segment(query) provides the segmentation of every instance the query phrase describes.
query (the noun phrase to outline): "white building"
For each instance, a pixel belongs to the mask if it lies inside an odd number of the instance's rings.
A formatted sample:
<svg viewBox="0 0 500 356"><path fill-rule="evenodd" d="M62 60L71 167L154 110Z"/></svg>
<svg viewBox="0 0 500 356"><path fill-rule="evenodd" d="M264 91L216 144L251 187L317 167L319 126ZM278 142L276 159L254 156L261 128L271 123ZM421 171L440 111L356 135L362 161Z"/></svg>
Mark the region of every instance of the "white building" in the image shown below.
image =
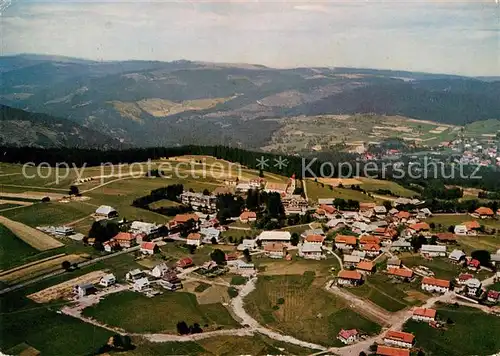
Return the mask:
<svg viewBox="0 0 500 356"><path fill-rule="evenodd" d="M271 243L282 243L288 245L290 244L291 236L290 232L286 231L264 231L255 239L260 241L264 244Z"/></svg>
<svg viewBox="0 0 500 356"><path fill-rule="evenodd" d="M143 277L135 281L133 287L134 291L139 292L149 289L150 285L149 281L147 277Z"/></svg>
<svg viewBox="0 0 500 356"><path fill-rule="evenodd" d="M446 246L442 245L422 245L420 251L421 255L425 256L434 257L445 257L446 255Z"/></svg>
<svg viewBox="0 0 500 356"><path fill-rule="evenodd" d="M99 284L104 287L108 287L116 283L116 278L113 273L112 275L111 273L103 276L100 281Z"/></svg>
<svg viewBox="0 0 500 356"><path fill-rule="evenodd" d="M238 251L243 251L246 249L250 250L248 251L253 251L257 249L257 247L256 240L252 239L243 239L241 244L238 245L237 248Z"/></svg>
<svg viewBox="0 0 500 356"><path fill-rule="evenodd" d="M169 268L166 263L161 263L157 265L151 270L151 275L157 278L160 278L164 276L169 270Z"/></svg>
<svg viewBox="0 0 500 356"><path fill-rule="evenodd" d="M72 227L66 226L58 226L54 228L54 233L55 235L64 236L72 235L74 233L74 229Z"/></svg>
<svg viewBox="0 0 500 356"><path fill-rule="evenodd" d="M468 234L468 230L466 225L456 225L454 228L454 234L462 236L464 236Z"/></svg>
<svg viewBox="0 0 500 356"><path fill-rule="evenodd" d="M458 263L466 258L466 254L461 250L456 249L452 251L449 256L448 256L451 261L455 263Z"/></svg>
<svg viewBox="0 0 500 356"><path fill-rule="evenodd" d="M413 320L423 322L428 322L435 321L437 312L435 309L423 308L417 308L413 311L412 318Z"/></svg>
<svg viewBox="0 0 500 356"><path fill-rule="evenodd" d="M467 289L467 294L470 296L477 296L481 289L482 284L481 281L475 278L470 278L472 279L469 279L464 283Z"/></svg>
<svg viewBox="0 0 500 356"><path fill-rule="evenodd" d="M201 234L197 233L191 233L187 236L186 240L186 244L189 245L193 245L197 247L201 246L202 240Z"/></svg>
<svg viewBox="0 0 500 356"><path fill-rule="evenodd" d="M310 259L319 260L323 258L325 256L323 256L321 244L306 242L299 246L299 256L304 258L306 259Z"/></svg>
<svg viewBox="0 0 500 356"><path fill-rule="evenodd" d="M445 293L449 291L450 287L450 282L446 280L438 279L430 277L424 277L422 281L422 285L421 286L423 290L433 293L437 292L438 293Z"/></svg>
<svg viewBox="0 0 500 356"><path fill-rule="evenodd" d="M159 231L160 226L152 223L143 222L139 221L133 221L130 227L130 232L132 233L139 234L143 233L147 235L148 236L157 234Z"/></svg>
<svg viewBox="0 0 500 356"><path fill-rule="evenodd" d="M359 338L359 334L357 330L355 329L347 330L341 329L341 330L336 338L346 345L355 343Z"/></svg>
<svg viewBox="0 0 500 356"><path fill-rule="evenodd" d="M95 214L97 216L107 218L112 218L118 216L118 213L113 207L105 205L102 205L96 209Z"/></svg>
<svg viewBox="0 0 500 356"><path fill-rule="evenodd" d="M212 243L212 239L216 239L215 240L217 244L219 242L219 238L221 231L217 229L212 227L207 227L209 228L201 228L199 232L203 235L202 242L208 244Z"/></svg>
<svg viewBox="0 0 500 356"><path fill-rule="evenodd" d="M184 205L190 205L193 209L197 211L202 210L206 210L209 214L216 213L216 207L217 197L213 195L205 195L201 193L195 193L187 191L181 194L181 200Z"/></svg>
<svg viewBox="0 0 500 356"><path fill-rule="evenodd" d="M383 340L386 345L404 348L412 348L415 338L413 334L404 332L398 331L389 330L385 335L383 339Z"/></svg>

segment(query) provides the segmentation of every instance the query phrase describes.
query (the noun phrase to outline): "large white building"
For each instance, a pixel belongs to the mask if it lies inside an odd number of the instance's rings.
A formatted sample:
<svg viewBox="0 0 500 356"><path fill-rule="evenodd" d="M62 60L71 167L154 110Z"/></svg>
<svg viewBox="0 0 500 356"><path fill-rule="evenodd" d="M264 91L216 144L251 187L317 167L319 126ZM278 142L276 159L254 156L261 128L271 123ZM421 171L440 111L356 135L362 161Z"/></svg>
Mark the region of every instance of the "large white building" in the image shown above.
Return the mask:
<svg viewBox="0 0 500 356"><path fill-rule="evenodd" d="M207 213L211 214L216 212L217 197L213 195L205 195L201 193L195 193L187 191L182 193L180 197L183 204L186 205L190 205L193 209L197 211L206 210Z"/></svg>
<svg viewBox="0 0 500 356"><path fill-rule="evenodd" d="M417 308L413 311L412 318L412 319L416 321L427 322L435 321L436 315L436 311L435 309L423 308Z"/></svg>
<svg viewBox="0 0 500 356"><path fill-rule="evenodd" d="M156 224L138 221L133 221L130 227L130 232L133 233L138 234L143 233L149 236L152 235L157 234L159 231L159 227L161 226L156 225Z"/></svg>
<svg viewBox="0 0 500 356"><path fill-rule="evenodd" d="M290 244L291 236L290 232L286 231L263 231L255 240L260 241L264 244L271 243L282 243L288 246Z"/></svg>
<svg viewBox="0 0 500 356"><path fill-rule="evenodd" d="M434 257L445 257L446 255L446 246L442 245L422 245L420 251L421 255L425 256Z"/></svg>
<svg viewBox="0 0 500 356"><path fill-rule="evenodd" d="M422 285L421 286L423 290L433 293L435 292L440 293L444 293L450 290L450 282L446 280L438 279L430 277L424 277L422 281Z"/></svg>
<svg viewBox="0 0 500 356"><path fill-rule="evenodd" d="M413 334L404 332L398 331L389 330L385 335L383 340L386 345L406 348L410 348L413 346L414 340L415 338Z"/></svg>

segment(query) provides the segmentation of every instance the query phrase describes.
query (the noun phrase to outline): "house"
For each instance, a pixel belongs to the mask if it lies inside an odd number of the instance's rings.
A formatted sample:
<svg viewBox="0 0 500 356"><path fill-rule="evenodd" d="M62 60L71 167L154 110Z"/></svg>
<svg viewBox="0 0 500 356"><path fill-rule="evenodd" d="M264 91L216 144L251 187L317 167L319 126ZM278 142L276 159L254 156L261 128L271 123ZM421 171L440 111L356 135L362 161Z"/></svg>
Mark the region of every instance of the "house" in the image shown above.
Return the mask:
<svg viewBox="0 0 500 356"><path fill-rule="evenodd" d="M285 210L285 215L289 215L293 214L304 215L308 208L308 201L305 199L300 195L289 195L282 198L282 204Z"/></svg>
<svg viewBox="0 0 500 356"><path fill-rule="evenodd" d="M116 277L111 273L105 275L100 279L99 284L99 285L104 287L108 287L116 283Z"/></svg>
<svg viewBox="0 0 500 356"><path fill-rule="evenodd" d="M432 216L432 213L429 208L421 208L423 209L419 209L417 213L417 219L424 219Z"/></svg>
<svg viewBox="0 0 500 356"><path fill-rule="evenodd" d="M413 334L399 331L389 330L385 335L383 339L384 343L387 345L405 348L412 348L413 344L415 340L415 336Z"/></svg>
<svg viewBox="0 0 500 356"><path fill-rule="evenodd" d="M204 227L200 229L200 233L202 236L202 242L208 244L213 242L214 241L219 244L219 239L221 231L218 229L212 227L208 227L206 228Z"/></svg>
<svg viewBox="0 0 500 356"><path fill-rule="evenodd" d="M338 230L343 228L346 227L346 221L343 219L330 219L326 224L327 227L334 230Z"/></svg>
<svg viewBox="0 0 500 356"><path fill-rule="evenodd" d="M463 228L461 228L461 234L464 235L474 236L478 233L477 232L481 227L481 226L478 221L472 220L473 221L468 221L456 226L465 226L466 230L466 231L465 235L463 232ZM458 234L456 231L454 232L457 234Z"/></svg>
<svg viewBox="0 0 500 356"><path fill-rule="evenodd" d="M362 274L370 274L374 272L375 268L374 264L372 262L368 261L360 261L356 266L356 270Z"/></svg>
<svg viewBox="0 0 500 356"><path fill-rule="evenodd" d="M126 280L131 281L135 281L145 276L144 272L138 269L134 269L126 273Z"/></svg>
<svg viewBox="0 0 500 356"><path fill-rule="evenodd" d="M366 257L366 251L357 250L353 250L351 253L352 256L357 256L361 258L362 259L366 259L367 255Z"/></svg>
<svg viewBox="0 0 500 356"><path fill-rule="evenodd" d="M474 278L472 274L460 274L458 278L457 279L457 284L460 285L465 285L466 282L471 279Z"/></svg>
<svg viewBox="0 0 500 356"><path fill-rule="evenodd" d="M130 227L130 231L134 234L144 234L147 236L159 235L160 226L152 223L150 223L139 221L133 221Z"/></svg>
<svg viewBox="0 0 500 356"><path fill-rule="evenodd" d="M413 276L413 272L411 269L401 268L389 268L388 270L388 274L392 276L396 277L405 281L409 281Z"/></svg>
<svg viewBox="0 0 500 356"><path fill-rule="evenodd" d="M197 193L193 192L185 191L180 196L182 203L187 206L191 206L193 210L198 211L202 211L207 213L212 214L216 212L216 207L217 197L214 195L206 195L202 193Z"/></svg>
<svg viewBox="0 0 500 356"><path fill-rule="evenodd" d="M412 319L416 321L431 322L436 320L436 315L437 311L435 309L423 308L417 308L413 310Z"/></svg>
<svg viewBox="0 0 500 356"><path fill-rule="evenodd" d="M388 212L389 215L394 216L398 214L399 212L399 210L395 208L391 208Z"/></svg>
<svg viewBox="0 0 500 356"><path fill-rule="evenodd" d="M416 223L409 226L409 228L413 233L417 233L426 232L430 230L430 225L425 222L418 222L420 223Z"/></svg>
<svg viewBox="0 0 500 356"><path fill-rule="evenodd" d="M337 284L343 286L356 286L362 284L363 280L362 274L357 271L342 270L338 273L337 278Z"/></svg>
<svg viewBox="0 0 500 356"><path fill-rule="evenodd" d="M401 260L399 258L395 257L390 257L387 261L387 268L388 270L392 268L400 268L402 264Z"/></svg>
<svg viewBox="0 0 500 356"><path fill-rule="evenodd" d="M451 262L458 263L462 262L466 258L466 254L461 250L455 249L450 253L448 257L451 261Z"/></svg>
<svg viewBox="0 0 500 356"><path fill-rule="evenodd" d="M278 242L275 242L271 243L267 243L264 247L264 249L265 255L271 258L277 258L279 259L284 257L287 253L287 245Z"/></svg>
<svg viewBox="0 0 500 356"><path fill-rule="evenodd" d="M475 278L471 278L465 282L465 285L467 292L468 295L473 297L477 296L480 291L481 293L481 288L482 284L481 281Z"/></svg>
<svg viewBox="0 0 500 356"><path fill-rule="evenodd" d="M446 246L442 245L422 245L420 250L420 254L425 257L446 257Z"/></svg>
<svg viewBox="0 0 500 356"><path fill-rule="evenodd" d="M238 251L243 251L246 249L250 250L248 251L253 251L257 249L257 247L256 240L252 239L243 239L241 244L238 245L237 248Z"/></svg>
<svg viewBox="0 0 500 356"><path fill-rule="evenodd" d="M200 217L196 214L192 213L190 214L177 214L169 223L169 227L174 228L179 227L189 222L189 221L193 221L194 225L194 227L196 230L200 222Z"/></svg>
<svg viewBox="0 0 500 356"><path fill-rule="evenodd" d="M489 290L487 294L487 301L491 303L496 303L499 301L500 297L500 292L498 291L493 290Z"/></svg>
<svg viewBox="0 0 500 356"><path fill-rule="evenodd" d="M193 245L197 247L201 246L202 240L201 234L199 233L191 233L187 236L186 240L186 244L189 245Z"/></svg>
<svg viewBox="0 0 500 356"><path fill-rule="evenodd" d="M75 295L76 293L79 297L83 297L92 294L94 294L97 290L93 284L89 283L87 284L81 284L77 285L74 289Z"/></svg>
<svg viewBox="0 0 500 356"><path fill-rule="evenodd" d="M140 252L144 254L151 255L153 255L154 254L157 247L156 243L152 242L143 242L140 247Z"/></svg>
<svg viewBox="0 0 500 356"><path fill-rule="evenodd" d="M467 268L470 270L474 271L478 271L480 267L480 261L476 259L469 259L467 262Z"/></svg>
<svg viewBox="0 0 500 356"><path fill-rule="evenodd" d="M241 213L239 217L239 221L243 223L247 223L256 221L256 213L251 211L245 211Z"/></svg>
<svg viewBox="0 0 500 356"><path fill-rule="evenodd" d="M316 212L319 215L323 215L327 217L332 217L335 212L337 211L335 207L330 205L320 205Z"/></svg>
<svg viewBox="0 0 500 356"><path fill-rule="evenodd" d="M491 254L490 259L491 259L491 263L495 266L500 265L500 249L495 252L497 253Z"/></svg>
<svg viewBox="0 0 500 356"><path fill-rule="evenodd" d="M161 263L157 265L151 270L151 275L157 278L159 278L163 277L166 273L170 271L170 269L167 265L166 263Z"/></svg>
<svg viewBox="0 0 500 356"><path fill-rule="evenodd" d="M368 244L380 244L380 238L376 236L370 235L364 235L359 238L359 242L361 245Z"/></svg>
<svg viewBox="0 0 500 356"><path fill-rule="evenodd" d="M492 209L487 207L480 207L475 210L473 215L476 215L482 219L489 218L493 217L495 215Z"/></svg>
<svg viewBox="0 0 500 356"><path fill-rule="evenodd" d="M455 234L454 233L446 232L442 232L444 233L439 233L433 234L433 238L434 236L440 244L441 243L448 244L453 243L453 244L457 242L457 238Z"/></svg>
<svg viewBox="0 0 500 356"><path fill-rule="evenodd" d="M318 235L314 234L312 235L308 235L305 239L304 241L307 243L314 244L322 245L325 239L325 237L321 235Z"/></svg>
<svg viewBox="0 0 500 356"><path fill-rule="evenodd" d="M112 252L120 248L120 246L119 242L113 239L109 239L111 240L106 241L102 244L103 246L104 251L108 252Z"/></svg>
<svg viewBox="0 0 500 356"><path fill-rule="evenodd" d="M325 234L321 228L316 228L318 229L311 229L304 231L301 235L301 236L304 240L307 236L312 235L318 235L325 236Z"/></svg>
<svg viewBox="0 0 500 356"><path fill-rule="evenodd" d="M372 209L374 209L376 205L375 203L365 202L360 202L359 207L360 211L374 210Z"/></svg>
<svg viewBox="0 0 500 356"><path fill-rule="evenodd" d="M359 339L359 333L356 329L352 329L348 330L341 329L339 333L338 334L337 339L339 340L346 345L354 343Z"/></svg>
<svg viewBox="0 0 500 356"><path fill-rule="evenodd" d="M112 238L123 248L129 248L136 244L136 236L131 233L125 232L120 232Z"/></svg>
<svg viewBox="0 0 500 356"><path fill-rule="evenodd" d="M399 252L403 251L407 251L411 250L412 246L411 243L403 239L398 239L392 243L390 247L390 251L395 251Z"/></svg>
<svg viewBox="0 0 500 356"><path fill-rule="evenodd" d="M287 231L263 231L261 234L256 237L256 240L261 241L263 245L268 244L281 243L289 247L291 238L291 233Z"/></svg>
<svg viewBox="0 0 500 356"><path fill-rule="evenodd" d="M369 243L362 245L363 251L365 251L367 256L370 257L374 257L378 256L381 252L381 248L380 245L376 244Z"/></svg>
<svg viewBox="0 0 500 356"><path fill-rule="evenodd" d="M186 257L181 259L176 263L176 265L177 267L182 269L187 268L193 266L193 261L190 257Z"/></svg>
<svg viewBox="0 0 500 356"><path fill-rule="evenodd" d="M335 238L335 244L336 248L341 249L351 249L356 246L357 242L357 238L355 236L345 235L337 235Z"/></svg>
<svg viewBox="0 0 500 356"><path fill-rule="evenodd" d="M446 280L438 279L430 277L424 277L421 286L423 290L433 293L435 292L442 293L449 291L450 287L450 282Z"/></svg>
<svg viewBox="0 0 500 356"><path fill-rule="evenodd" d="M410 220L411 214L409 212L405 211L400 211L396 214L396 218L401 222L406 222L409 218Z"/></svg>
<svg viewBox="0 0 500 356"><path fill-rule="evenodd" d="M182 283L175 272L171 270L169 270L163 275L161 280L157 282L164 288L171 291L174 291L182 288Z"/></svg>
<svg viewBox="0 0 500 356"><path fill-rule="evenodd" d="M117 217L118 215L118 213L113 207L105 205L102 205L98 207L95 212L95 216L109 219L112 218Z"/></svg>
<svg viewBox="0 0 500 356"><path fill-rule="evenodd" d="M384 206L375 206L373 210L377 216L377 217L382 218L387 214L387 208Z"/></svg>
<svg viewBox="0 0 500 356"><path fill-rule="evenodd" d="M360 234L372 231L371 226L368 224L364 222L360 221L357 221L353 223L351 227L352 231L358 234Z"/></svg>
<svg viewBox="0 0 500 356"><path fill-rule="evenodd" d="M318 198L318 204L323 205L329 205L333 206L334 204L334 198Z"/></svg>
<svg viewBox="0 0 500 356"><path fill-rule="evenodd" d="M267 182L265 186L264 191L268 193L279 193L285 195L287 191L289 185L285 183L279 183Z"/></svg>
<svg viewBox="0 0 500 356"><path fill-rule="evenodd" d="M456 235L463 236L468 235L468 230L466 225L460 224L462 225L455 225L454 230L454 234Z"/></svg>
<svg viewBox="0 0 500 356"><path fill-rule="evenodd" d="M58 226L56 227L55 227L53 232L55 235L62 236L68 236L74 234L74 228L67 226Z"/></svg>
<svg viewBox="0 0 500 356"><path fill-rule="evenodd" d="M303 244L299 246L299 253L298 251L299 256L308 259L320 260L320 259L324 258L322 249L321 244L308 242L304 242Z"/></svg>
<svg viewBox="0 0 500 356"><path fill-rule="evenodd" d="M378 345L377 348L376 355L383 356L410 356L410 350L401 348L392 347L380 345Z"/></svg>
<svg viewBox="0 0 500 356"><path fill-rule="evenodd" d="M362 259L360 256L352 255L343 255L343 264L345 267L356 266Z"/></svg>
<svg viewBox="0 0 500 356"><path fill-rule="evenodd" d="M146 277L142 277L135 281L133 286L133 290L137 292L141 292L146 290L149 289L150 284L148 278Z"/></svg>

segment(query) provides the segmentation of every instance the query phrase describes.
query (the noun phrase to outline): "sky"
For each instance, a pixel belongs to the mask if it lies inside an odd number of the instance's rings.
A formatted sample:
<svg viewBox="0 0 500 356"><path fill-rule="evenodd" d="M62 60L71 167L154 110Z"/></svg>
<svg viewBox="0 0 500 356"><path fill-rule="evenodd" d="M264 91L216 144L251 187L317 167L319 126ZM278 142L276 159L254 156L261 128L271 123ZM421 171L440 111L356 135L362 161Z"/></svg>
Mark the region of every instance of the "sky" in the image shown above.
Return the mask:
<svg viewBox="0 0 500 356"><path fill-rule="evenodd" d="M296 67L301 66L381 68L481 76L500 76L500 6L497 1L409 0L404 1L386 0L349 0L289 1L285 0L263 1L126 1L54 1L0 0L4 4L0 20L0 50L2 54L30 53L60 55L98 60L115 60L136 59L169 61L182 59L221 62L262 64L273 67Z"/></svg>

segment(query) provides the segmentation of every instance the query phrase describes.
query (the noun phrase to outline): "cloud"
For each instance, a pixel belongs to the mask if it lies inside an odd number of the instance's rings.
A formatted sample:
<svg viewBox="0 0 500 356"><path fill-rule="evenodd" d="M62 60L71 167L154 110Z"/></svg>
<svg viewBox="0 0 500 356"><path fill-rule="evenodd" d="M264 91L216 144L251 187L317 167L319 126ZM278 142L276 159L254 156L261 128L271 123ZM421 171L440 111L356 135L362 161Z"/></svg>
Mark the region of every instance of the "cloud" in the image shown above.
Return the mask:
<svg viewBox="0 0 500 356"><path fill-rule="evenodd" d="M81 2L49 1L16 2L2 15L2 54L23 52L55 54L96 59L148 59L167 60L186 59L212 61L258 63L279 67L302 66L350 66L450 72L475 75L500 75L498 60L500 44L498 31L483 31L498 27L497 8L494 4L453 3L410 1L405 3L385 1L309 1L273 1L261 0L257 2L240 1L224 2L202 1L181 2L137 1L105 2L101 1Z"/></svg>

